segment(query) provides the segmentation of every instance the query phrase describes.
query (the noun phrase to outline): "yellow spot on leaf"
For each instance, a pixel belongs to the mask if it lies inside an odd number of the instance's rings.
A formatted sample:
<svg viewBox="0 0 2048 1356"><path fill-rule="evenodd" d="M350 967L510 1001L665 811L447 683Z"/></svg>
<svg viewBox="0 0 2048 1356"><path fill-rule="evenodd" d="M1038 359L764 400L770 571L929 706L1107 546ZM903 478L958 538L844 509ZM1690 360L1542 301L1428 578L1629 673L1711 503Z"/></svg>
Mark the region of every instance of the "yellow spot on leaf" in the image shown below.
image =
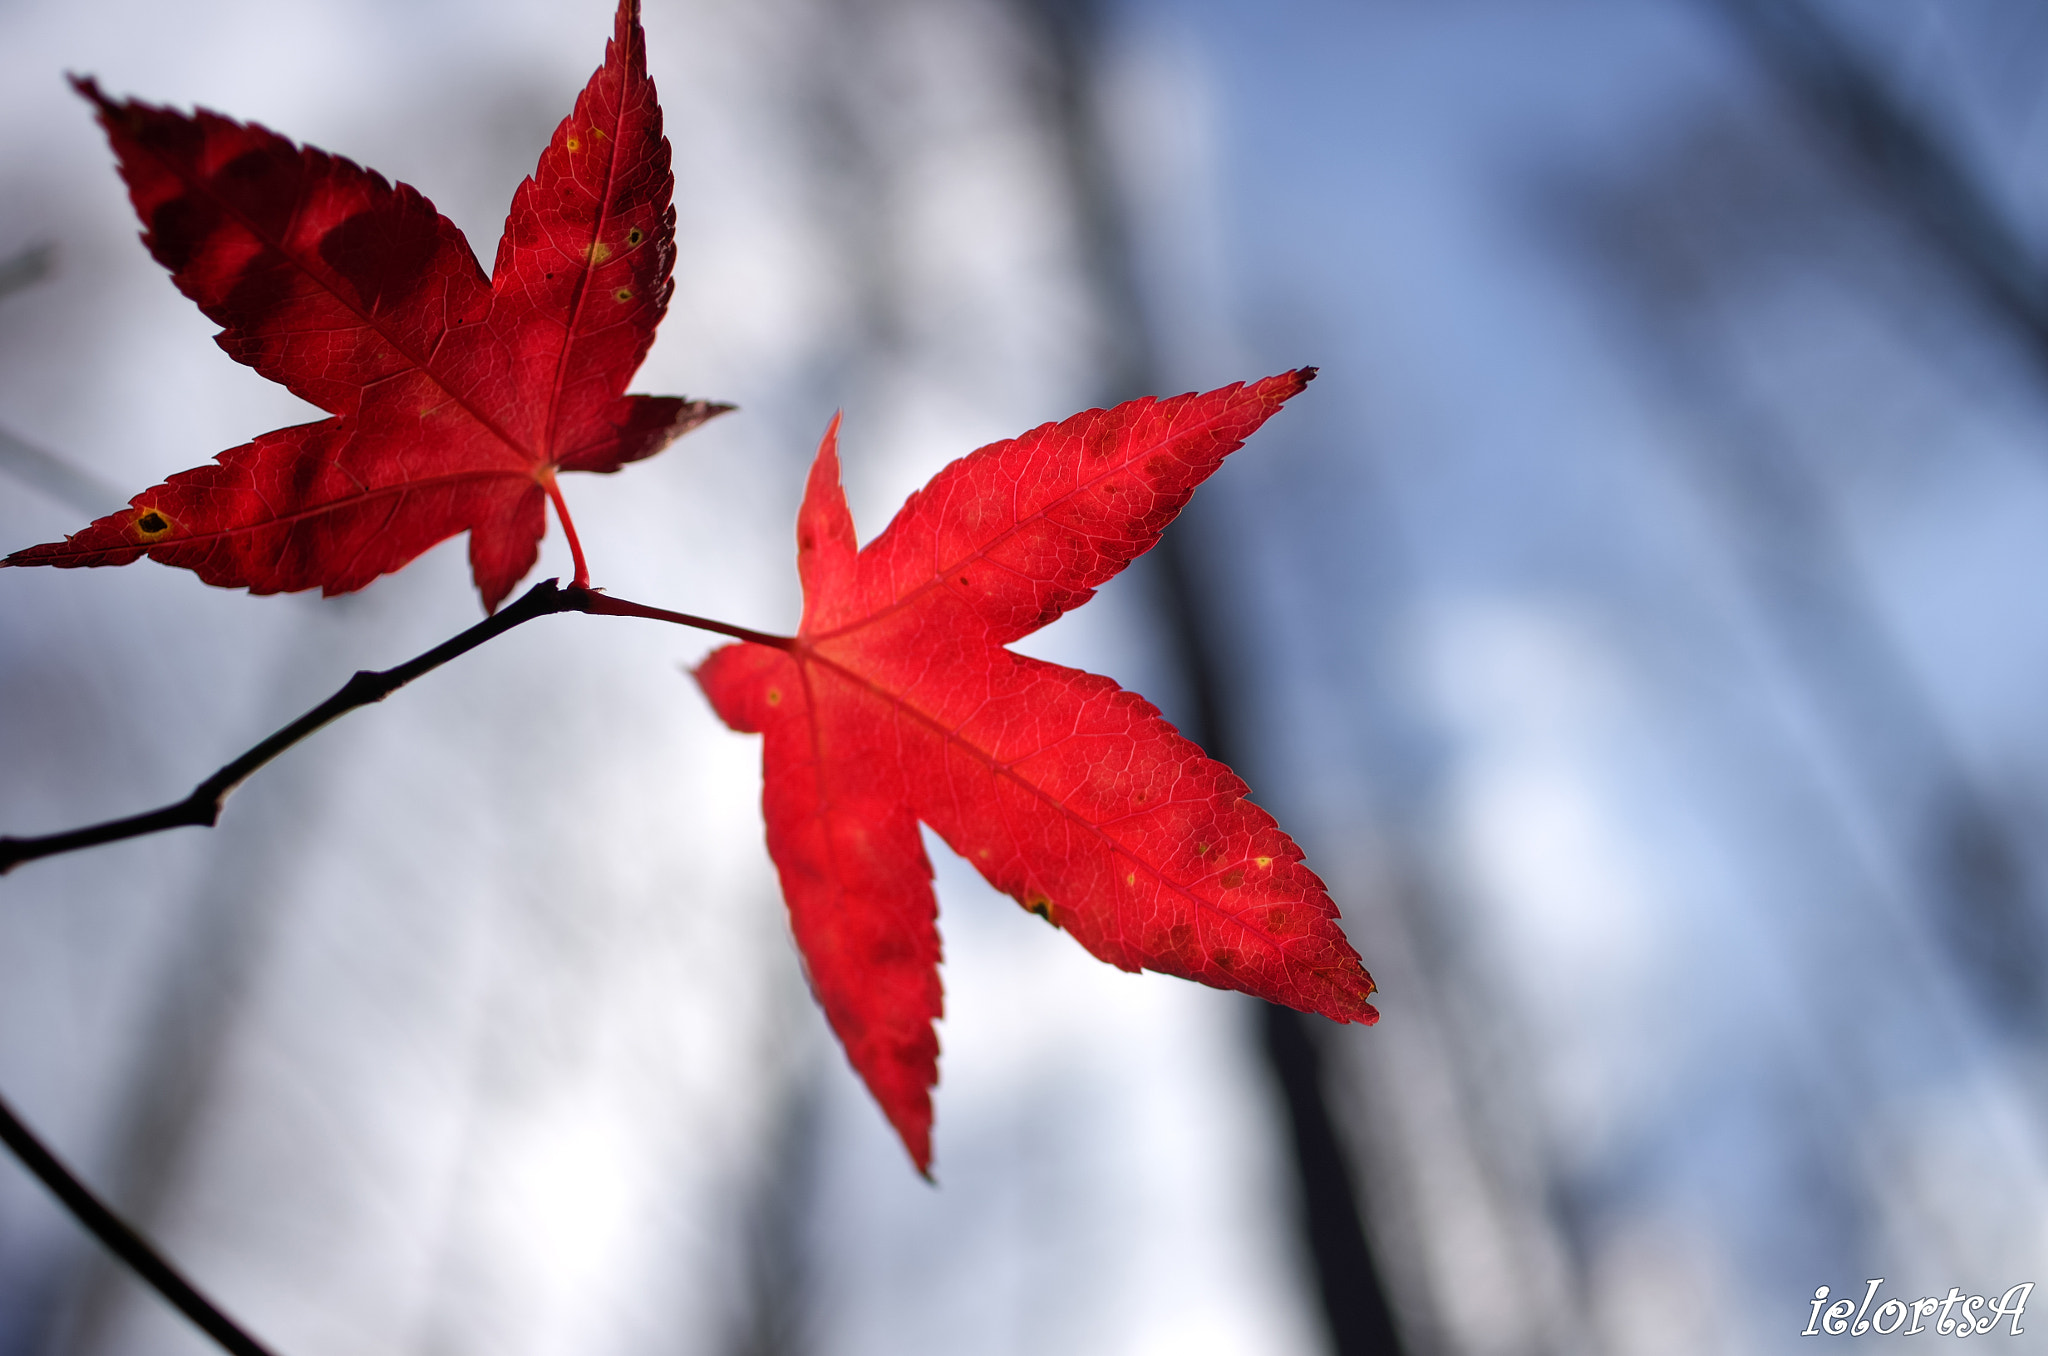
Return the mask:
<svg viewBox="0 0 2048 1356"><path fill-rule="evenodd" d="M1273 859L1266 856L1262 856L1254 858L1255 865L1262 869L1269 867Z"/></svg>
<svg viewBox="0 0 2048 1356"><path fill-rule="evenodd" d="M1136 881L1135 873L1127 874L1126 882L1128 886L1134 886Z"/></svg>
<svg viewBox="0 0 2048 1356"><path fill-rule="evenodd" d="M602 263L612 255L611 247L601 242L593 242L590 246L588 252L589 261L594 264Z"/></svg>
<svg viewBox="0 0 2048 1356"><path fill-rule="evenodd" d="M629 301L633 295L631 288L627 287L621 287L613 293L615 301L622 303Z"/></svg>
<svg viewBox="0 0 2048 1356"><path fill-rule="evenodd" d="M581 143L579 138L572 134L566 140L566 149L570 152L578 152L581 148Z"/></svg>
<svg viewBox="0 0 2048 1356"><path fill-rule="evenodd" d="M778 706L782 699L782 694L778 688L771 687L766 691L765 699L770 706Z"/></svg>
<svg viewBox="0 0 2048 1356"><path fill-rule="evenodd" d="M159 510L154 508L144 508L138 515L133 525L139 538L146 542L155 542L172 532L173 524L169 518Z"/></svg>

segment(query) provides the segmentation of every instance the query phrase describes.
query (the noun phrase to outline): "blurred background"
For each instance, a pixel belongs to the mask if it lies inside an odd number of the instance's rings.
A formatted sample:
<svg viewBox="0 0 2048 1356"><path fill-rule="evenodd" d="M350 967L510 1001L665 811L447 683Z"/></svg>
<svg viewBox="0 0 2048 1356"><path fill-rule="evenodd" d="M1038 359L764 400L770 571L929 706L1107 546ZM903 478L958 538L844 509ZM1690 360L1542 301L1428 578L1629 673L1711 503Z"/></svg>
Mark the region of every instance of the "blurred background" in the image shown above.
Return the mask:
<svg viewBox="0 0 2048 1356"><path fill-rule="evenodd" d="M988 889L935 841L947 954L936 1190L918 1180L807 999L760 834L757 742L722 729L683 672L711 642L669 627L569 616L529 625L306 744L240 792L220 825L29 865L0 882L0 1090L91 1181L282 1353L852 1355L856 1353L1744 1353L1799 1349L1813 1294L1994 1295L2048 1270L2048 75L2048 10L2015 0L647 0L646 31L676 153L679 254L674 309L634 389L731 399L743 407L641 467L568 483L599 584L634 599L786 631L798 615L790 528L809 451L834 408L862 537L950 457L1089 405L1320 365L1323 374L1206 487L1162 549L1025 649L1119 677L1235 763L1328 880L1384 994L1378 1029L1301 1022L1175 979L1118 974ZM421 187L489 260L510 193L603 52L606 0L0 0L0 547L55 539L143 486L311 410L228 359L143 249L105 146L63 73L94 73L109 91L256 120ZM0 572L0 831L48 832L163 803L361 668L393 664L477 618L459 541L353 597L247 599L166 569ZM0 1168L0 1356L208 1351L11 1166Z"/></svg>

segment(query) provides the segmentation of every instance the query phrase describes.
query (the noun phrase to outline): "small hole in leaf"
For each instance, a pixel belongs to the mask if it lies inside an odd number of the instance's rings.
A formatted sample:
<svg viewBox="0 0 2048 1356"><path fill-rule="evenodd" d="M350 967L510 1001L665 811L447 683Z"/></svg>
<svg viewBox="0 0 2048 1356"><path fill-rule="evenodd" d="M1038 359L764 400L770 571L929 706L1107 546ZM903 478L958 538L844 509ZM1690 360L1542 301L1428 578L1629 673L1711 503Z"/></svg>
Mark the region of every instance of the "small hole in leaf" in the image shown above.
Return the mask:
<svg viewBox="0 0 2048 1356"><path fill-rule="evenodd" d="M629 230L625 242L630 246L637 246L645 238L643 231L636 227Z"/></svg>
<svg viewBox="0 0 2048 1356"><path fill-rule="evenodd" d="M167 534L171 529L172 524L168 518L156 509L147 509L135 521L135 528L145 540L155 540Z"/></svg>

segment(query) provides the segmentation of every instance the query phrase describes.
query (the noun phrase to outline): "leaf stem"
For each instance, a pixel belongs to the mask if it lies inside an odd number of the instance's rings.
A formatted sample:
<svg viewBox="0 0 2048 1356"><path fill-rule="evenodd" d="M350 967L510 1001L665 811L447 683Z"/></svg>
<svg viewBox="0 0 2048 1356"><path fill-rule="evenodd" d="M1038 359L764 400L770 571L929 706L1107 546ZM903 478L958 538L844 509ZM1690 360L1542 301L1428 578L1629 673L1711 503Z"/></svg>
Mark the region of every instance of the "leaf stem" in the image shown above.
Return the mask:
<svg viewBox="0 0 2048 1356"><path fill-rule="evenodd" d="M0 1098L0 1141L56 1196L68 1211L138 1276L233 1356L274 1356L270 1351L227 1315L83 1184L28 1128Z"/></svg>
<svg viewBox="0 0 2048 1356"><path fill-rule="evenodd" d="M785 650L791 649L795 643L793 638L764 633L689 614L666 610L611 597L597 590L584 590L584 599L577 609L591 614L635 617L663 621L717 633L741 640Z"/></svg>
<svg viewBox="0 0 2048 1356"><path fill-rule="evenodd" d="M228 796L250 776L289 749L351 711L379 701L432 670L537 617L569 611L660 620L784 649L795 643L791 639L610 597L577 583L561 589L556 579L547 579L484 621L402 664L383 671L359 671L333 695L213 773L182 800L151 811L59 833L30 837L0 836L0 876L25 862L183 827L214 827Z"/></svg>
<svg viewBox="0 0 2048 1356"><path fill-rule="evenodd" d="M586 559L575 527L559 485L559 480L551 467L542 472L541 481L553 505L571 551L574 572L571 589L588 589L589 575Z"/></svg>

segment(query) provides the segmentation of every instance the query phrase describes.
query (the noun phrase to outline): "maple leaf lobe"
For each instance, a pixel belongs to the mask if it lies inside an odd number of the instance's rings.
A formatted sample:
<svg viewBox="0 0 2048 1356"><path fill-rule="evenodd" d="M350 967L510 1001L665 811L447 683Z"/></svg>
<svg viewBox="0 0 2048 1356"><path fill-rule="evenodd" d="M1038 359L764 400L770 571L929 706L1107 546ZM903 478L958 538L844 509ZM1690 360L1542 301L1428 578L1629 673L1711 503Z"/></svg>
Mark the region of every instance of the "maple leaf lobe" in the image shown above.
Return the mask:
<svg viewBox="0 0 2048 1356"><path fill-rule="evenodd" d="M1373 1022L1372 983L1337 925L1335 906L1291 839L1248 797L1245 783L1182 736L1147 702L1104 678L1015 654L1005 646L1075 606L1154 543L1200 482L1313 375L1306 369L1216 391L1092 410L979 450L941 470L867 547L859 549L839 479L836 417L813 462L797 524L804 621L787 650L746 643L717 650L696 673L713 706L732 728L764 734L764 808L770 848L820 1005L921 1170L927 1169L936 1048L909 1039L940 1011L928 863L910 853L921 820L1000 889L1113 965L1180 975L1346 1021ZM904 929L886 964L841 945L814 951L806 937L880 926ZM865 835L894 847L870 856Z"/></svg>
<svg viewBox="0 0 2048 1356"><path fill-rule="evenodd" d="M221 330L216 340L226 353L329 413L329 419L267 434L157 485L70 538L8 555L4 565L117 566L144 556L196 571L205 582L266 593L320 587L329 595L359 588L449 537L468 531L472 574L488 611L534 565L557 470L608 472L652 454L730 405L620 393L646 352L673 290L673 178L634 0L621 0L605 58L513 200L493 275L485 277L461 232L416 191L339 157L202 109L193 114L108 97L88 78L73 83L98 110L153 254Z"/></svg>

